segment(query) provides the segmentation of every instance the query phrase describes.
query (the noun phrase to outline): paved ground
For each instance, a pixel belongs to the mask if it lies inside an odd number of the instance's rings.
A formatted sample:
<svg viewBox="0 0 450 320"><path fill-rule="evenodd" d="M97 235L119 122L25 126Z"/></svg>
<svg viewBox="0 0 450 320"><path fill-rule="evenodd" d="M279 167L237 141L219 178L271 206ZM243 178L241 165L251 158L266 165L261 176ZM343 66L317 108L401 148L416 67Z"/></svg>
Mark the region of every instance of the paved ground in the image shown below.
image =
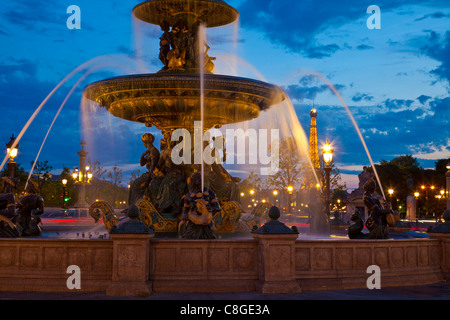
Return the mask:
<svg viewBox="0 0 450 320"><path fill-rule="evenodd" d="M204 301L214 301L223 300L239 302L255 300L348 300L450 300L450 283L443 282L435 284L418 286L392 287L371 290L367 289L356 289L316 291L307 291L297 294L263 294L252 292L224 293L154 293L147 297L126 297L122 296L114 297L108 296L103 292L74 292L52 293L24 292L0 292L0 300L153 300Z"/></svg>

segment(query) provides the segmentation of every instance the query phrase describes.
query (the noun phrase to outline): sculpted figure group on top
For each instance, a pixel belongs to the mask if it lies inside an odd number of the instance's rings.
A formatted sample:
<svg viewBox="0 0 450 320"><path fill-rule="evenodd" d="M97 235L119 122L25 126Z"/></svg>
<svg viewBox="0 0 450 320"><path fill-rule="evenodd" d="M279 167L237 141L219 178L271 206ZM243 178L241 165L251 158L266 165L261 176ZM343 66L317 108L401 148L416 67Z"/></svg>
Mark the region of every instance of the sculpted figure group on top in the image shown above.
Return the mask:
<svg viewBox="0 0 450 320"><path fill-rule="evenodd" d="M200 70L200 53L204 47L203 58L203 67L206 72L212 72L214 69L214 64L212 61L216 58L208 56L209 47L204 40L200 43L199 31L200 25L199 21L194 22L190 28L188 26L185 22L180 21L171 28L170 27L168 22L162 21L160 26L163 33L160 39L160 49L159 58L164 66L161 71L173 70L183 71L193 69Z"/></svg>

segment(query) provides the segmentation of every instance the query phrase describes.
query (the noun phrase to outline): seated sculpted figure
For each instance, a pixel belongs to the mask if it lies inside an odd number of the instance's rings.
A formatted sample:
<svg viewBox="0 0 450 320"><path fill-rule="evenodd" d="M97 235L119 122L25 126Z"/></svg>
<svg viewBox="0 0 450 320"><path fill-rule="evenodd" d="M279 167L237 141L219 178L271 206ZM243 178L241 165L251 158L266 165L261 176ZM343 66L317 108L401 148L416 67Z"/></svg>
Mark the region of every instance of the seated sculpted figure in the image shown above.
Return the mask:
<svg viewBox="0 0 450 320"><path fill-rule="evenodd" d="M221 205L228 201L240 201L240 196L239 185L240 179L236 177L231 176L221 163L214 162L209 166L207 166L209 170L205 170L205 176L210 188L214 191ZM222 162L226 162L226 149L223 149L223 157Z"/></svg>
<svg viewBox="0 0 450 320"><path fill-rule="evenodd" d="M128 201L129 205L135 204L137 200L141 199L145 195L147 195L146 189L147 189L151 181L154 177L154 172L160 157L160 154L158 150L153 144L154 140L154 135L147 133L142 136L142 140L144 145L147 149L141 156L140 161L140 165L146 167L147 171L134 181L131 183L130 188Z"/></svg>
<svg viewBox="0 0 450 320"><path fill-rule="evenodd" d="M201 186L201 174L197 172L190 177L189 193L185 194L182 218L180 224L180 229L182 233L182 237L186 239L213 239L215 238L213 226L212 217L215 212L221 209L213 191L205 187L202 193Z"/></svg>
<svg viewBox="0 0 450 320"><path fill-rule="evenodd" d="M365 205L369 211L369 217L366 221L366 225L369 231L368 238L371 239L387 239L388 237L387 219L386 216L393 213L392 210L383 208L378 198L373 197L373 193L375 192L375 180L369 179L364 185L364 191L363 200Z"/></svg>
<svg viewBox="0 0 450 320"><path fill-rule="evenodd" d="M156 197L154 201L152 201L158 211L163 217L173 219L181 212L181 199L187 189L186 178L183 170L183 166L174 164L171 156L172 150L176 142L165 140L163 144L164 148L161 153L157 166L159 174L160 175L151 182L150 187L152 193L152 197Z"/></svg>
<svg viewBox="0 0 450 320"><path fill-rule="evenodd" d="M39 225L41 221L40 215L44 214L44 200L39 194L37 185L34 181L28 180L27 188L24 193L17 202L16 206L17 210L16 214L12 220L23 236L36 236L41 235L42 231Z"/></svg>
<svg viewBox="0 0 450 320"><path fill-rule="evenodd" d="M356 209L355 213L350 217L351 221L355 222L351 224L348 229L348 235L349 239L363 239L367 237L367 234L362 232L362 231L364 227L364 222L361 217L360 213L358 209Z"/></svg>

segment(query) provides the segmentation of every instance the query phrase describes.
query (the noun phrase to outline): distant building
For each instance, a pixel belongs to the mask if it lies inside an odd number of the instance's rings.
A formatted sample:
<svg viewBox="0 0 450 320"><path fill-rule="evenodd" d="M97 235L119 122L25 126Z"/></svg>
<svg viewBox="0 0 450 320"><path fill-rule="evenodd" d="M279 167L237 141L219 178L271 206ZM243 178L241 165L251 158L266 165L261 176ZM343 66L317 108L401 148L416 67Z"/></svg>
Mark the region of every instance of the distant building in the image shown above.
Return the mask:
<svg viewBox="0 0 450 320"><path fill-rule="evenodd" d="M361 218L365 221L368 217L368 211L364 204L363 199L364 191L363 187L366 182L370 179L374 178L372 172L368 171L368 169L365 165L362 172L358 175L359 181L358 188L351 192L347 200L346 206L347 212L346 218L349 219L354 212L358 209L361 215ZM375 192L374 196L378 198L383 198L379 194ZM381 200L381 201L383 205L383 200Z"/></svg>

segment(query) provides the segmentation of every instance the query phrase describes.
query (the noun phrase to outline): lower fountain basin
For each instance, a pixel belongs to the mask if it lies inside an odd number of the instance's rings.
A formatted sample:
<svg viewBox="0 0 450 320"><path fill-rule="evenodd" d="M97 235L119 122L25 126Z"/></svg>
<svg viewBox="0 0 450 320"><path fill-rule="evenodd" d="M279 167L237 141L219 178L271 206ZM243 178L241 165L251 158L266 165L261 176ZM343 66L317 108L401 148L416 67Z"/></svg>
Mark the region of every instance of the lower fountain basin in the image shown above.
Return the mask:
<svg viewBox="0 0 450 320"><path fill-rule="evenodd" d="M87 98L106 108L114 116L131 121L145 123L146 126L154 126L159 129L194 128L194 121L199 121L201 112L200 74L174 73L158 73L117 77L93 83L86 87L83 95ZM226 124L242 122L258 117L259 113L284 100L286 96L278 86L251 79L221 75L204 74L204 128L219 127Z"/></svg>

